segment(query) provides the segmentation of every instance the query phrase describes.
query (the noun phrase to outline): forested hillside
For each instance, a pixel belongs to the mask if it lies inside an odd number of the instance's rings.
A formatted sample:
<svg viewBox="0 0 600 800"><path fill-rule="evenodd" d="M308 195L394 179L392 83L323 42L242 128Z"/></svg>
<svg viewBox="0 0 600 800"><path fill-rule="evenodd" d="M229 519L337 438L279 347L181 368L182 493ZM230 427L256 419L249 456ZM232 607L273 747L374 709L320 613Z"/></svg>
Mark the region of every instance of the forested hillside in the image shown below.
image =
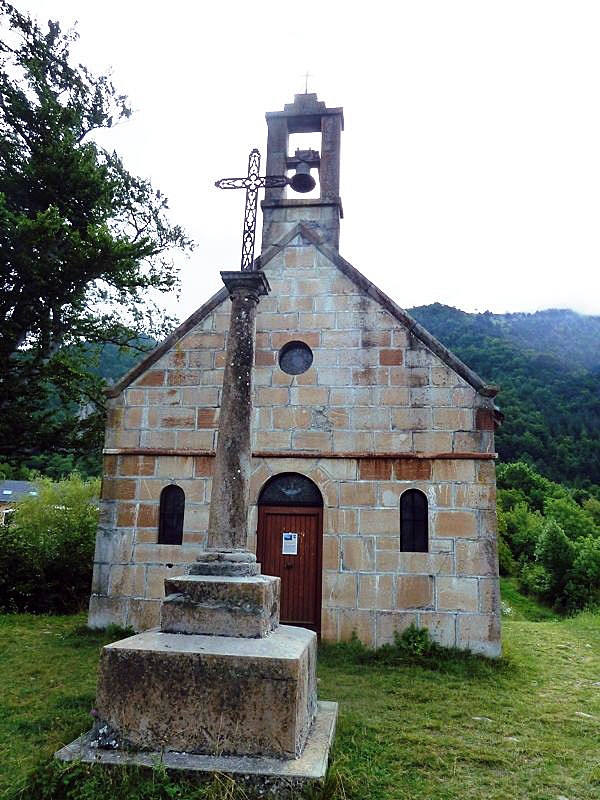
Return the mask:
<svg viewBox="0 0 600 800"><path fill-rule="evenodd" d="M584 485L600 483L600 317L586 316L567 310L551 310L528 314L473 314L439 304L410 308L410 313L485 380L501 386L497 401L506 418L497 435L497 448L503 461L522 459L534 464L542 473L557 481Z"/></svg>

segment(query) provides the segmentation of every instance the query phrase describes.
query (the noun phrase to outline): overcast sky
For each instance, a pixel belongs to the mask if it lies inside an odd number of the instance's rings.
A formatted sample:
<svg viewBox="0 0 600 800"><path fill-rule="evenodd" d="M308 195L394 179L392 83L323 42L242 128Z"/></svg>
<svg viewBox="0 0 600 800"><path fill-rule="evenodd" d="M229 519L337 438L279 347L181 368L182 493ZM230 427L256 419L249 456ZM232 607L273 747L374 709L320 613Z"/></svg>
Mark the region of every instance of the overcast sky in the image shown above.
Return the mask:
<svg viewBox="0 0 600 800"><path fill-rule="evenodd" d="M600 313L600 2L582 0L433 0L284 2L271 0L204 2L133 0L11 0L43 21L57 18L65 28L78 21L77 59L98 72L112 68L114 85L129 97L136 114L101 141L121 154L129 170L150 179L169 196L173 221L183 225L198 245L188 262L182 262L183 294L169 306L183 319L220 286L219 269L239 269L244 192L222 192L213 187L215 179L245 174L249 149L257 146L266 157L265 111L279 110L304 88L304 72L310 72L308 88L329 106L344 106L341 192L345 217L342 221L340 253L405 308L437 301L469 311L530 311L551 307L569 307L585 313Z"/></svg>

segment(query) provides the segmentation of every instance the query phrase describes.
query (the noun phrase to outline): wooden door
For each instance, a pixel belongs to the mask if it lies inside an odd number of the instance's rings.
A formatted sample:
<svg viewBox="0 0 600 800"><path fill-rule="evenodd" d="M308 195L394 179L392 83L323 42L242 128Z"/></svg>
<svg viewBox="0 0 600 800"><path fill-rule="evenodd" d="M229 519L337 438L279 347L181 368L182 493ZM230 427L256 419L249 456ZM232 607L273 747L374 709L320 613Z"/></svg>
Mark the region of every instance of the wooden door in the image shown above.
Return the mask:
<svg viewBox="0 0 600 800"><path fill-rule="evenodd" d="M280 620L282 624L298 625L320 632L321 612L322 517L322 507L260 506L257 535L257 559L262 564L262 574L280 576L281 582ZM295 545L298 554L284 553L283 549L294 550ZM287 536L284 549L284 537L286 533L297 534L296 538Z"/></svg>

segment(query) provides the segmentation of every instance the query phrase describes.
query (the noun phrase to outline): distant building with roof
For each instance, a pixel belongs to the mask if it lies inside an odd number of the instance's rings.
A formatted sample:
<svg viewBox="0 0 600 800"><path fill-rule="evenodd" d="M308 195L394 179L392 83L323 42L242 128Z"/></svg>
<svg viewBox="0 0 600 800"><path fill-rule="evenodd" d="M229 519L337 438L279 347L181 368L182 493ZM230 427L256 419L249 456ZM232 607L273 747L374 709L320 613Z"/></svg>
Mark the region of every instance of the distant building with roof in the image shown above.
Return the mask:
<svg viewBox="0 0 600 800"><path fill-rule="evenodd" d="M37 496L38 490L35 483L28 481L6 480L0 480L0 525L4 525L8 516L13 509L14 504L28 496Z"/></svg>

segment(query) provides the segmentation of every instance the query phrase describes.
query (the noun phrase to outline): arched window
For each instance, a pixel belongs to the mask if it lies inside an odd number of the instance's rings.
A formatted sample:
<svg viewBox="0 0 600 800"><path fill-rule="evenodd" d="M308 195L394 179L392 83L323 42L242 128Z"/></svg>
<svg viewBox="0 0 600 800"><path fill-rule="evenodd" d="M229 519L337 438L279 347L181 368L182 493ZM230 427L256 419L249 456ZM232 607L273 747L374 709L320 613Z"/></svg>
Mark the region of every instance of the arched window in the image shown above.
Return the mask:
<svg viewBox="0 0 600 800"><path fill-rule="evenodd" d="M162 489L160 497L158 544L181 545L183 537L184 511L185 507L185 495L183 490L179 486L172 484Z"/></svg>
<svg viewBox="0 0 600 800"><path fill-rule="evenodd" d="M418 490L411 489L402 493L400 504L400 550L404 552L428 552L428 506L427 499L424 493Z"/></svg>

